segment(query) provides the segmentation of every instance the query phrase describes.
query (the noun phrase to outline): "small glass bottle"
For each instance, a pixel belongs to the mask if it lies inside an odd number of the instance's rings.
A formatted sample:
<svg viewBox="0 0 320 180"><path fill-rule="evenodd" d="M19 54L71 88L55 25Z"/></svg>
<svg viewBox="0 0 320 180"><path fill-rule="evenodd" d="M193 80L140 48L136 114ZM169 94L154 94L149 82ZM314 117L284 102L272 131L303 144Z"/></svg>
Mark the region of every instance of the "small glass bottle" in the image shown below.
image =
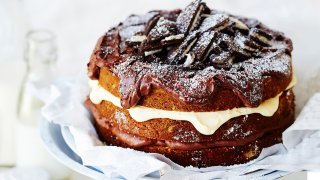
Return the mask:
<svg viewBox="0 0 320 180"><path fill-rule="evenodd" d="M23 124L36 125L39 118L39 112L43 104L40 100L27 91L28 83L33 83L37 82L43 84L50 83L55 74L55 66L57 55L57 51L55 43L55 36L51 32L42 30L36 31L31 31L27 34L26 39L27 42L24 54L24 58L26 62L26 72L22 84L20 91L17 112L18 118Z"/></svg>
<svg viewBox="0 0 320 180"><path fill-rule="evenodd" d="M44 103L36 97L29 88L30 84L35 85L46 86L50 84L56 74L55 67L57 56L57 52L55 40L55 36L50 31L40 30L29 32L26 37L26 46L24 54L24 58L26 62L26 71L20 91L17 111L16 138L16 164L18 167L25 166L39 167L47 170L53 179L62 179L67 177L70 173L68 169L48 154L41 143L41 139L38 132L38 123L41 117L40 110Z"/></svg>

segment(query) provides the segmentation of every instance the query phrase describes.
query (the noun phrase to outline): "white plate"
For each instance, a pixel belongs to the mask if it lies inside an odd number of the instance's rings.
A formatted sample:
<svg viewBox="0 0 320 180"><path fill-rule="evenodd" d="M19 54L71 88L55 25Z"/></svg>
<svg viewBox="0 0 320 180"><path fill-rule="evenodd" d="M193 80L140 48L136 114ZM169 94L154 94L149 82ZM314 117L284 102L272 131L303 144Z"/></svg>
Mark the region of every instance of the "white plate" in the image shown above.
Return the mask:
<svg viewBox="0 0 320 180"><path fill-rule="evenodd" d="M52 123L49 122L45 120L41 120L39 125L40 131L40 135L46 149L50 154L63 164L70 168L79 173L87 176L94 179L106 179L106 176L103 175L103 173L96 169L92 167L88 167L83 165L82 164L81 158L76 154L73 151L69 146L73 148L74 148L74 144L70 144L73 143L73 139L67 139L69 138L73 138L72 136L68 136L66 130L68 129L64 129L65 133L65 136L68 141L69 144L66 143L62 134L62 127L59 125Z"/></svg>

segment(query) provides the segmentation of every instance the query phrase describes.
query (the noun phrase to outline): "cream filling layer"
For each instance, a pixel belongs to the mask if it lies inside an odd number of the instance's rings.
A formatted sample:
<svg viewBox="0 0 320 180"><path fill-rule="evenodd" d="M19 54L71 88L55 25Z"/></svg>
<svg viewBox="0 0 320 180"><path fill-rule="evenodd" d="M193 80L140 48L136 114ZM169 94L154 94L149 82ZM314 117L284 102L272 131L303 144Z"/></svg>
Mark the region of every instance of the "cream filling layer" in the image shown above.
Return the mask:
<svg viewBox="0 0 320 180"><path fill-rule="evenodd" d="M205 135L210 135L214 133L220 126L229 120L235 117L256 113L258 113L264 116L269 117L273 115L277 111L279 104L279 97L281 96L282 92L274 97L267 100L262 103L257 107L253 108L245 107L235 108L221 111L209 112L187 112L164 110L141 106L138 105L127 109L131 117L138 122L142 122L158 118L168 118L174 120L183 120L192 123L195 128L201 133ZM117 107L122 108L119 98L115 96L101 86L99 84L98 80L90 80L89 84L92 89L89 96L91 101L95 104L100 104L103 100L108 101L112 103ZM292 80L286 89L287 90L293 87L296 83L296 78L293 76Z"/></svg>

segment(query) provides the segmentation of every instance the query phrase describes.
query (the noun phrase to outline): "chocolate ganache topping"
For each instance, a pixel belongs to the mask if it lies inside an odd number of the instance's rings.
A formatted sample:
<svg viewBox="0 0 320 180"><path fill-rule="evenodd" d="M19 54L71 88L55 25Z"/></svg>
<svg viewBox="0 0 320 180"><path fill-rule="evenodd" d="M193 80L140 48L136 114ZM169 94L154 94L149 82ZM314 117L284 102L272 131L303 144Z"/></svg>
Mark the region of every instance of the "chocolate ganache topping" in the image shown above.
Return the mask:
<svg viewBox="0 0 320 180"><path fill-rule="evenodd" d="M268 81L272 78L291 78L291 60L292 42L284 34L270 29L257 20L234 16L224 12L209 9L201 0L195 0L183 10L163 11L152 11L144 15L132 15L117 26L111 29L100 39L94 52L94 56L88 65L89 75L92 79L99 79L99 68L107 68L113 73L120 78L120 91L121 105L125 108L129 108L137 104L142 97L148 95L153 87L160 87L186 103L205 103L211 100L219 88L229 89L240 98L245 106L256 107L263 101L264 81Z"/></svg>

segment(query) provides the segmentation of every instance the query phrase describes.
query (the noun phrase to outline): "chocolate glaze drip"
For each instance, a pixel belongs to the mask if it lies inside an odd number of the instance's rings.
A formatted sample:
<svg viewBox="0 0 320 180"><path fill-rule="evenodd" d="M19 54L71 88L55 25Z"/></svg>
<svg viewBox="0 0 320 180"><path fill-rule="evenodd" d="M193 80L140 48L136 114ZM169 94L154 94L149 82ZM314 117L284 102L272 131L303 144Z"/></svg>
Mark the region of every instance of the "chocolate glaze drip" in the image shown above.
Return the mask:
<svg viewBox="0 0 320 180"><path fill-rule="evenodd" d="M243 101L244 106L257 107L263 100L264 82L269 81L273 78L291 78L291 61L292 41L279 32L273 31L256 20L231 15L224 12L209 9L203 2L197 0L188 5L184 10L164 11L152 11L144 15L132 15L116 27L108 31L97 45L93 57L88 65L90 78L98 78L99 68L107 68L120 78L120 87L121 103L124 108L129 108L137 104L142 97L148 95L154 86L160 87L186 103L190 102L202 104L210 101L220 87L230 89Z"/></svg>

